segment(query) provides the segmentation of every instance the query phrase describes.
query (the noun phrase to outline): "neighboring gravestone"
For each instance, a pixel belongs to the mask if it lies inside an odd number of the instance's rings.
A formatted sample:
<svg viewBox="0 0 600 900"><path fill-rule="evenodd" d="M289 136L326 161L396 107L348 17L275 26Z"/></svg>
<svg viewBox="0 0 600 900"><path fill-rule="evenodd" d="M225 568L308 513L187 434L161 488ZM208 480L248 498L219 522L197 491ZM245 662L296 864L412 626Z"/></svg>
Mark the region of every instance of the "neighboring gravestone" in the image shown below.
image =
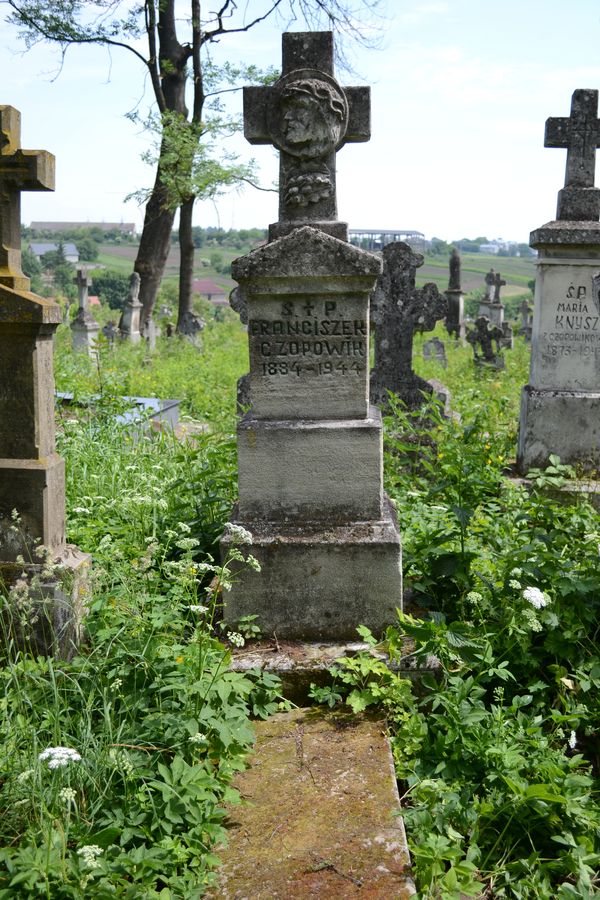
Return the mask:
<svg viewBox="0 0 600 900"><path fill-rule="evenodd" d="M85 268L80 268L77 272L74 282L78 289L78 297L79 305L77 314L70 326L72 333L72 347L75 352L85 352L94 358L97 353L97 343L100 327L89 311L88 304L89 288L92 282Z"/></svg>
<svg viewBox="0 0 600 900"><path fill-rule="evenodd" d="M188 339L197 349L202 350L202 339L201 334L205 327L205 320L193 312L186 312L180 319L177 328L177 333Z"/></svg>
<svg viewBox="0 0 600 900"><path fill-rule="evenodd" d="M486 275L484 281L485 285L485 289L484 300L492 300L494 291L495 283L495 272L492 267Z"/></svg>
<svg viewBox="0 0 600 900"><path fill-rule="evenodd" d="M513 349L514 342L512 330L510 324L504 320L504 306L501 301L501 288L507 284L506 280L502 278L500 272L495 272L491 269L486 278L494 272L492 285L493 287L493 293L491 297L480 301L479 308L479 316L488 318L490 322L502 329L503 335L499 345L507 349Z"/></svg>
<svg viewBox="0 0 600 900"><path fill-rule="evenodd" d="M239 504L233 520L252 534L251 552L261 564L261 573L241 568L225 598L225 619L232 623L249 614L257 615L263 632L290 639L330 640L351 638L360 622L380 634L402 603L400 539L394 513L382 488L382 425L380 412L369 404L369 297L381 268L380 259L338 238L346 235L346 226L336 221L335 152L347 139L368 135L369 89L340 87L333 75L333 43L331 33L296 33L283 35L283 75L272 88L245 88L245 130L250 140L261 143L272 141L281 151L280 222L270 228L271 242L232 263L232 275L240 286L232 301L247 319L250 356L249 393L251 408L238 424ZM220 541L224 557L238 539L233 528Z"/></svg>
<svg viewBox="0 0 600 900"><path fill-rule="evenodd" d="M461 283L461 256L455 247L451 253L449 261L449 281L446 296L448 306L445 323L448 334L457 340L464 341L465 335L464 306L464 300Z"/></svg>
<svg viewBox="0 0 600 900"><path fill-rule="evenodd" d="M36 653L69 656L77 644L81 633L83 584L90 557L65 544L65 486L64 463L55 450L53 354L53 335L61 321L60 306L29 291L29 280L21 271L20 192L24 190L54 190L54 157L47 152L20 149L20 113L9 105L0 107L0 553L0 586L10 590L4 625L11 639ZM40 562L44 552L56 568L50 576Z"/></svg>
<svg viewBox="0 0 600 900"><path fill-rule="evenodd" d="M574 463L596 469L600 461L600 222L600 190L594 186L596 149L600 144L600 126L597 90L577 90L573 93L570 118L551 118L546 121L545 146L567 148L565 185L558 195L557 219L532 232L529 244L538 251L529 382L522 392L518 455L518 469L524 474L532 467L544 466L552 453L558 455L563 463Z"/></svg>
<svg viewBox="0 0 600 900"><path fill-rule="evenodd" d="M504 332L502 328L494 323L490 322L488 318L480 315L476 320L473 328L468 331L467 340L472 346L476 365L499 369L505 369L505 362L501 352L503 344Z"/></svg>
<svg viewBox="0 0 600 900"><path fill-rule="evenodd" d="M159 330L152 317L149 317L144 324L144 336L147 348L152 353L156 348L156 343Z"/></svg>
<svg viewBox="0 0 600 900"><path fill-rule="evenodd" d="M117 335L117 329L113 320L109 320L106 325L102 329L102 333L110 346L113 346Z"/></svg>
<svg viewBox="0 0 600 900"><path fill-rule="evenodd" d="M135 344L139 343L141 339L140 324L140 318L142 309L142 305L139 301L140 277L138 273L134 271L130 277L130 287L128 299L123 309L118 326L121 339L129 342Z"/></svg>
<svg viewBox="0 0 600 900"><path fill-rule="evenodd" d="M434 392L432 385L413 372L413 338L416 330L428 331L433 329L438 320L444 318L447 310L446 299L431 282L420 289L415 288L416 269L423 264L423 256L413 251L409 245L403 242L391 242L383 248L383 270L371 299L371 320L375 328L375 362L370 381L371 399L377 404L386 405L390 391L398 396L410 410L419 409Z"/></svg>
<svg viewBox="0 0 600 900"><path fill-rule="evenodd" d="M444 342L437 337L436 337L424 342L422 350L424 360L435 360L441 364L443 368L447 368L447 360Z"/></svg>
<svg viewBox="0 0 600 900"><path fill-rule="evenodd" d="M521 322L518 334L524 337L527 343L531 341L532 329L532 311L531 306L527 300L524 298L520 306Z"/></svg>

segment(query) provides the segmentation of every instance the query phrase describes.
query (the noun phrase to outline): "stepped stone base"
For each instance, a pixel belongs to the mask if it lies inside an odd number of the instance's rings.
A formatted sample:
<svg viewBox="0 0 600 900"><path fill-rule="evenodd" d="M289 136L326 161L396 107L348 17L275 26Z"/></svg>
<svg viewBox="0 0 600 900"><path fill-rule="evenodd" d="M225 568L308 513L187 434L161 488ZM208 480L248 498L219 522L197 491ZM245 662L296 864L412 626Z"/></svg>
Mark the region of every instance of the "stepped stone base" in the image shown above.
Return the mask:
<svg viewBox="0 0 600 900"><path fill-rule="evenodd" d="M51 577L39 583L42 566L37 564L17 565L13 563L0 563L0 587L7 597L6 601L0 598L2 605L0 616L3 620L2 629L15 649L23 650L36 656L50 656L60 659L70 659L77 651L83 636L83 625L91 595L89 580L92 556L69 544L54 561L56 568Z"/></svg>
<svg viewBox="0 0 600 900"><path fill-rule="evenodd" d="M243 804L229 809L228 848L217 850L223 861L218 887L208 894L215 900L303 900L310 897L329 900L363 897L372 900L402 900L415 895L405 834L390 749L383 722L366 716L355 717L346 713L299 709L255 724L257 739L250 768L235 779Z"/></svg>
<svg viewBox="0 0 600 900"><path fill-rule="evenodd" d="M53 553L61 553L64 548L65 518L65 462L55 452L40 460L32 459L0 459L0 559L11 563L20 554L27 560L32 556L35 539L44 536L44 543ZM12 520L12 514L15 509L21 521L15 526Z"/></svg>
<svg viewBox="0 0 600 900"><path fill-rule="evenodd" d="M289 639L318 640L352 640L356 638L356 626L364 624L377 636L396 619L395 610L402 607L402 577L400 537L394 510L386 497L384 516L380 520L328 526L323 524L294 527L248 521L234 516L233 523L242 525L254 535L250 551L262 565L260 574L244 566L235 573L232 590L224 596L224 618L232 625L246 615L257 615L263 635ZM220 542L223 559L231 545L226 535Z"/></svg>
<svg viewBox="0 0 600 900"><path fill-rule="evenodd" d="M517 465L518 471L524 474L532 467L542 467L547 465L550 454L558 454L562 463L580 465L587 471L600 468L600 392L580 391L537 390L528 385L522 390Z"/></svg>
<svg viewBox="0 0 600 900"><path fill-rule="evenodd" d="M380 519L382 503L382 435L381 412L372 406L370 418L331 420L260 420L247 413L238 426L239 516L246 520L292 521L296 523L313 520L350 521L357 519Z"/></svg>

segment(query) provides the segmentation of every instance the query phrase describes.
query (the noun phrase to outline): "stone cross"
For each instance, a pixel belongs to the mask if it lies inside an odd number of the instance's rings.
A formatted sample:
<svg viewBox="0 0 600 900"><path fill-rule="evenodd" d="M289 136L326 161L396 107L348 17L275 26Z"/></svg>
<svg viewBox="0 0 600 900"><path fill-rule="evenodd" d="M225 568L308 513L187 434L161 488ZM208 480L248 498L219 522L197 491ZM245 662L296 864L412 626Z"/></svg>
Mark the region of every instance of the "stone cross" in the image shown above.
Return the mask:
<svg viewBox="0 0 600 900"><path fill-rule="evenodd" d="M21 268L21 242L20 195L21 191L50 191L54 189L55 173L54 157L46 151L30 150L22 150L20 144L20 113L11 106L4 105L0 107L0 283L17 290L29 290L29 279L23 275Z"/></svg>
<svg viewBox="0 0 600 900"><path fill-rule="evenodd" d="M434 329L436 321L446 316L447 300L434 283L429 283L419 290L415 288L416 269L424 263L423 255L414 253L409 245L403 242L392 242L383 248L384 268L371 299L371 320L375 327L375 365L371 375L371 397L374 403L387 404L387 391L393 391L410 409L416 409L424 404L424 395L432 394L432 386L413 371L413 338L416 330L426 331Z"/></svg>
<svg viewBox="0 0 600 900"><path fill-rule="evenodd" d="M494 291L493 302L497 304L501 303L500 296L501 287L506 285L506 280L502 279L501 274L496 271L494 281Z"/></svg>
<svg viewBox="0 0 600 900"><path fill-rule="evenodd" d="M486 365L498 368L504 368L504 360L500 351L502 341L504 337L504 331L500 326L490 322L486 316L480 316L476 319L474 328L467 333L467 341L472 345L475 364Z"/></svg>
<svg viewBox="0 0 600 900"><path fill-rule="evenodd" d="M300 225L312 225L341 239L347 239L347 225L337 221L335 174L336 153L345 143L367 141L370 137L370 89L366 87L340 87L334 76L333 36L331 32L289 33L283 35L283 64L281 78L271 87L244 87L244 134L251 144L273 144L280 152L279 222L270 228L269 239L282 236Z"/></svg>
<svg viewBox="0 0 600 900"><path fill-rule="evenodd" d="M544 147L567 149L567 157L564 189L559 192L557 219L580 220L598 220L600 212L600 191L594 187L596 158L596 151L600 144L600 121L598 117L598 90L579 89L573 92L570 117L551 117L546 121Z"/></svg>
<svg viewBox="0 0 600 900"><path fill-rule="evenodd" d="M86 268L80 268L77 271L76 277L72 280L78 289L79 309L88 310L88 294L89 288L92 284L92 280L88 274Z"/></svg>
<svg viewBox="0 0 600 900"><path fill-rule="evenodd" d="M449 261L449 277L448 290L453 291L462 291L461 282L461 259L459 251L455 248L452 249Z"/></svg>

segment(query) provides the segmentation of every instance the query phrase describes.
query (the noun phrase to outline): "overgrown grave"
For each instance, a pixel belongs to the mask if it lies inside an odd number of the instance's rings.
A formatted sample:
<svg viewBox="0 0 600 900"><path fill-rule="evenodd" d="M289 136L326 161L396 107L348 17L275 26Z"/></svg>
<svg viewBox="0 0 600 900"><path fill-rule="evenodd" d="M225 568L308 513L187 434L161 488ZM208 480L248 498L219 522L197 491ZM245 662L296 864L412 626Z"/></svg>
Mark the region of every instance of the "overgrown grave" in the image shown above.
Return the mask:
<svg viewBox="0 0 600 900"><path fill-rule="evenodd" d="M402 605L401 550L396 514L383 491L382 417L369 398L369 298L381 269L380 259L347 243L347 225L337 220L335 154L346 142L369 139L369 88L339 86L333 71L333 35L328 32L283 35L283 72L273 87L244 89L245 136L253 143L272 143L280 150L280 220L269 227L269 243L232 263L232 274L238 284L232 303L248 327L250 371L245 381L245 400L251 406L237 424L239 501L220 546L224 559L243 533L258 567L238 567L224 601L224 619L231 624L253 616L265 636L314 648L324 667L322 644L337 643L342 654L362 623L380 635ZM403 896L413 892L405 873L391 869L408 861L402 832L395 829L394 852L386 852L386 833L393 828L392 810L400 811L393 771L374 759L378 780L385 782L388 800L384 831L376 835L380 813L371 791L359 800L365 816L355 824L357 841L369 847L367 870L356 872L356 851L335 856L312 881L319 884L320 896L344 897L365 880L373 897ZM253 833L250 847L236 844L242 828L230 835L219 896L235 896L241 882L249 896L260 897L267 877L270 896L299 896L309 882L301 875L309 860L320 870L322 849L329 855L340 839L327 834L327 825L342 815L343 805L336 790L308 833L291 832L288 840L304 844L289 866L279 857L267 871L259 866L259 844L264 841L264 823L254 817L247 826ZM297 792L309 788L306 801L310 816L316 799L314 776L305 779L316 759L297 755L304 731L294 721L266 726L266 731L283 726L282 742L294 752L267 777L268 758L277 752L272 742L261 760L261 794L279 832L289 814L275 796L276 783L297 777ZM346 766L357 750L343 734L336 753L327 738L331 765ZM241 852L251 865L243 879L236 864ZM239 782L243 796L252 780L252 769ZM328 731L324 718L317 715L317 732ZM356 760L363 784L367 774L362 761ZM269 648L259 664L268 669ZM247 655L233 667L248 667Z"/></svg>
<svg viewBox="0 0 600 900"><path fill-rule="evenodd" d="M6 641L39 653L68 657L75 651L81 637L90 557L65 542L65 467L55 448L53 357L53 335L61 321L60 307L29 292L29 280L21 272L20 197L21 190L54 190L54 157L47 152L20 149L20 112L9 106L0 106L0 229L2 237L0 248L0 580L6 596L3 613Z"/></svg>

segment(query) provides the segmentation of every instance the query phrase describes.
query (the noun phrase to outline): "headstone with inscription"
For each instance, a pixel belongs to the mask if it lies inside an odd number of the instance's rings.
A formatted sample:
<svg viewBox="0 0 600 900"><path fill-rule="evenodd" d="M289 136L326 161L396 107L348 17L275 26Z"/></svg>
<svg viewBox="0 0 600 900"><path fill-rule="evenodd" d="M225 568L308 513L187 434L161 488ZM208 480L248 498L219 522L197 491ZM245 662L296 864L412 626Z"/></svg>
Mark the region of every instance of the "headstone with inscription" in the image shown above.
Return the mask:
<svg viewBox="0 0 600 900"><path fill-rule="evenodd" d="M600 121L598 117L598 90L580 89L573 92L570 117L549 118L546 123L545 146L565 148L567 152L565 187L558 193L557 218L532 232L529 244L538 251L529 382L522 391L518 455L518 467L521 472L546 464L551 453L558 455L564 463L576 463L588 468L597 468L600 460L600 190L594 186L596 149L600 144Z"/></svg>
<svg viewBox="0 0 600 900"><path fill-rule="evenodd" d="M142 305L139 300L140 282L140 277L138 273L134 271L130 277L130 285L128 298L121 315L118 328L121 339L129 342L135 344L139 343L141 339L140 320Z"/></svg>
<svg viewBox="0 0 600 900"><path fill-rule="evenodd" d="M17 645L26 645L35 652L70 656L80 637L85 576L89 567L89 557L65 543L65 486L64 463L55 450L53 354L53 335L62 319L59 305L29 292L29 280L21 270L20 191L54 190L54 157L47 152L20 149L20 112L9 106L0 106L0 549L0 587L10 592L4 625ZM41 577L40 544L56 566L54 574L29 594L30 619L26 622L10 588L27 593L30 583Z"/></svg>
<svg viewBox="0 0 600 900"><path fill-rule="evenodd" d="M437 321L445 317L447 309L446 297L439 292L435 284L429 283L419 289L415 288L416 269L423 264L423 255L414 252L410 246L403 242L391 242L383 248L383 269L371 301L371 319L375 329L375 361L370 380L371 397L376 404L385 405L390 391L397 395L410 410L419 409L434 392L432 385L413 371L413 339L416 330L427 331L433 329Z"/></svg>
<svg viewBox="0 0 600 900"><path fill-rule="evenodd" d="M79 305L77 314L70 326L72 333L72 347L75 352L85 352L94 357L97 352L97 342L100 326L90 313L88 302L89 288L92 282L85 268L79 268L74 281L78 289L78 297Z"/></svg>
<svg viewBox="0 0 600 900"><path fill-rule="evenodd" d="M461 259L459 251L455 248L451 252L449 263L449 281L446 296L448 306L445 323L448 334L457 340L464 341L465 335L464 306L464 298L461 283Z"/></svg>
<svg viewBox="0 0 600 900"><path fill-rule="evenodd" d="M283 74L272 87L244 89L245 135L255 143L274 143L281 155L280 221L270 227L270 242L232 263L232 275L239 285L231 301L247 324L250 356L247 397L250 407L238 424L239 503L233 521L252 534L251 552L261 564L261 572L239 570L225 599L225 619L232 623L249 614L258 615L263 632L291 639L330 640L350 638L361 621L379 633L392 619L402 599L400 539L394 513L382 487L382 425L380 412L369 404L369 297L382 266L379 257L356 248L347 242L347 225L336 220L335 153L347 140L365 140L369 133L369 88L342 88L333 75L333 36L328 33L289 33L283 36ZM238 539L227 531L220 542L224 556Z"/></svg>

